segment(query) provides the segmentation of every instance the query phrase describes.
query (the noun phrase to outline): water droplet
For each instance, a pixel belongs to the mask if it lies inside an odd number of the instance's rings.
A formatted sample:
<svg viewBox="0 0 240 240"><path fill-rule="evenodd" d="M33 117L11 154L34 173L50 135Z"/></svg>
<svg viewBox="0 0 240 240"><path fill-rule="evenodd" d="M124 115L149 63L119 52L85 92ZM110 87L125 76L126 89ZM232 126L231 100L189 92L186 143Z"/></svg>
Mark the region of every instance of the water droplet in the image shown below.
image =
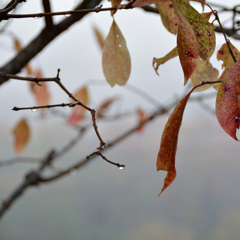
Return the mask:
<svg viewBox="0 0 240 240"><path fill-rule="evenodd" d="M116 33L116 37L119 37L118 33L117 35Z"/></svg>
<svg viewBox="0 0 240 240"><path fill-rule="evenodd" d="M121 170L123 170L125 167L125 165L121 164L123 165L119 165L118 169Z"/></svg>
<svg viewBox="0 0 240 240"><path fill-rule="evenodd" d="M238 120L238 116L237 116L234 118L236 123Z"/></svg>
<svg viewBox="0 0 240 240"><path fill-rule="evenodd" d="M77 169L74 168L70 170L70 174L73 176L77 174Z"/></svg>
<svg viewBox="0 0 240 240"><path fill-rule="evenodd" d="M123 45L119 44L119 48L120 47Z"/></svg>
<svg viewBox="0 0 240 240"><path fill-rule="evenodd" d="M34 17L34 19L40 19L42 17L36 16L38 17Z"/></svg>
<svg viewBox="0 0 240 240"><path fill-rule="evenodd" d="M66 17L70 17L72 15L70 14L65 14Z"/></svg>
<svg viewBox="0 0 240 240"><path fill-rule="evenodd" d="M32 108L31 110L34 112L38 111L37 110L37 108Z"/></svg>

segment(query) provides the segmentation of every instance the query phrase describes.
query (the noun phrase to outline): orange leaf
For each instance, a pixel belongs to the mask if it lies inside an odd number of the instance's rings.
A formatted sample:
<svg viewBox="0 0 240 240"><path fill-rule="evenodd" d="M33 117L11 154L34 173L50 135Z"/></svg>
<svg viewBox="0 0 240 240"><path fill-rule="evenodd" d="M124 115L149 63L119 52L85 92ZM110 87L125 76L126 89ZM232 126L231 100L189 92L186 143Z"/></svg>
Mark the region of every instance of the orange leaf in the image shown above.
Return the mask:
<svg viewBox="0 0 240 240"><path fill-rule="evenodd" d="M28 142L30 137L30 129L25 119L20 120L18 123L15 127L13 131L15 141L14 146L15 151L17 154L21 153L23 149L24 149Z"/></svg>
<svg viewBox="0 0 240 240"><path fill-rule="evenodd" d="M146 120L147 118L147 114L140 108L137 109L138 114L138 118L139 124L140 124ZM144 127L143 125L141 126L136 130L139 132L139 133L143 131Z"/></svg>
<svg viewBox="0 0 240 240"><path fill-rule="evenodd" d="M31 90L35 97L35 98L37 105L41 106L44 105L48 105L50 101L50 94L48 90L47 83L43 82L41 82L41 86L40 86L35 83L30 83ZM43 77L42 73L40 69L39 69L32 75L38 78L42 78ZM45 110L43 107L41 110Z"/></svg>
<svg viewBox="0 0 240 240"><path fill-rule="evenodd" d="M217 96L216 103L216 113L219 123L226 133L236 140L238 140L236 136L236 130L239 129L240 111L240 59L218 80L223 80Z"/></svg>
<svg viewBox="0 0 240 240"><path fill-rule="evenodd" d="M168 31L173 34L176 34L178 29L178 19L174 11L174 9L171 1L166 1L168 2L164 2L155 4L157 8L159 11L161 18L163 24Z"/></svg>
<svg viewBox="0 0 240 240"><path fill-rule="evenodd" d="M101 48L102 49L103 49L104 43L104 38L102 34L96 26L94 26L93 29L98 42Z"/></svg>
<svg viewBox="0 0 240 240"><path fill-rule="evenodd" d="M22 46L20 42L17 38L12 39L14 40L14 46L16 51L20 51L22 48Z"/></svg>
<svg viewBox="0 0 240 240"><path fill-rule="evenodd" d="M175 157L177 149L177 145L179 132L182 121L183 114L188 100L191 94L194 89L192 89L178 104L174 109L169 118L164 128L162 136L160 145L160 149L158 153L156 165L157 169L157 171L162 170L167 171L167 175L164 182L164 185L159 195L173 182L176 176L175 163Z"/></svg>
<svg viewBox="0 0 240 240"><path fill-rule="evenodd" d="M69 123L73 125L75 125L79 123L84 117L86 112L86 109L84 107L77 105L74 107L73 108L69 119ZM88 105L89 101L89 96L87 87L83 86L85 87L80 88L74 95L77 99L81 101L84 105ZM72 102L74 102L73 100Z"/></svg>
<svg viewBox="0 0 240 240"><path fill-rule="evenodd" d="M102 63L103 71L107 81L110 85L112 87L116 84L121 85L119 86L125 85L127 81L129 78L131 70L131 61L129 52L127 48L125 39L122 34L114 19L111 27L110 31L105 41L104 47L103 48L102 59Z"/></svg>
<svg viewBox="0 0 240 240"><path fill-rule="evenodd" d="M105 100L100 106L97 111L97 116L98 118L102 118L103 117L105 113L109 108L118 98L116 97L112 97L112 98Z"/></svg>

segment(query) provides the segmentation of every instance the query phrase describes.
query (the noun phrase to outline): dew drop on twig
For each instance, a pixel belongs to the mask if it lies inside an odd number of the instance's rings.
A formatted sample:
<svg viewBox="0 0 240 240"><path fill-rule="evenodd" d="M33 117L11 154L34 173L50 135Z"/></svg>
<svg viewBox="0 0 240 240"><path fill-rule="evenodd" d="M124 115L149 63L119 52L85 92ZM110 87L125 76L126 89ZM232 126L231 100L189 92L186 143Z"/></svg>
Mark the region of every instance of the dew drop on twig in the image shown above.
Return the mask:
<svg viewBox="0 0 240 240"><path fill-rule="evenodd" d="M32 108L31 111L36 112L37 110L37 108Z"/></svg>
<svg viewBox="0 0 240 240"><path fill-rule="evenodd" d="M123 165L119 165L118 169L121 170L123 170L125 167L125 165L121 164Z"/></svg>
<svg viewBox="0 0 240 240"><path fill-rule="evenodd" d="M65 14L66 17L70 17L72 15L70 14Z"/></svg>

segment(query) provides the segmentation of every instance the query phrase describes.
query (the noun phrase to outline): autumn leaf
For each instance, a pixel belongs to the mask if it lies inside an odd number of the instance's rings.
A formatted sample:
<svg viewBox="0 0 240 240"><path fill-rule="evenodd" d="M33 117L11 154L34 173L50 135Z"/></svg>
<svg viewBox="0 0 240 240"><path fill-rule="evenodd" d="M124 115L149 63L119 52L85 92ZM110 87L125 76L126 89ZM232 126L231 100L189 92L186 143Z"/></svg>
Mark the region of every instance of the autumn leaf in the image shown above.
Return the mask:
<svg viewBox="0 0 240 240"><path fill-rule="evenodd" d="M173 34L177 34L178 26L178 19L174 11L174 9L171 1L166 1L168 2L164 2L155 4L160 14L162 22L165 27L169 32Z"/></svg>
<svg viewBox="0 0 240 240"><path fill-rule="evenodd" d="M104 43L104 38L102 34L99 29L95 26L93 26L94 33L98 42L100 47L102 48L100 49L103 49Z"/></svg>
<svg viewBox="0 0 240 240"><path fill-rule="evenodd" d="M240 60L238 60L225 74L221 76L219 80L223 80L217 96L216 103L216 112L217 118L219 123L226 133L236 140L238 140L236 136L236 130L239 129L240 111Z"/></svg>
<svg viewBox="0 0 240 240"><path fill-rule="evenodd" d="M178 56L178 49L176 46L175 48L168 53L168 54L161 58L153 58L153 67L155 70L157 75L159 75L157 71L158 71L159 66L163 64L173 58L177 56Z"/></svg>
<svg viewBox="0 0 240 240"><path fill-rule="evenodd" d="M114 19L111 27L110 31L105 41L103 49L102 57L102 61L103 71L107 81L110 85L112 87L116 84L120 85L121 86L125 85L127 81L129 78L131 70L131 61L129 52L127 48L125 39L122 34L122 33L119 28Z"/></svg>
<svg viewBox="0 0 240 240"><path fill-rule="evenodd" d="M139 124L140 124L146 120L147 119L147 115L139 106L137 109L138 116L138 120ZM137 129L138 132L141 133L143 131L144 127L143 125L141 126Z"/></svg>
<svg viewBox="0 0 240 240"><path fill-rule="evenodd" d="M112 97L112 98L105 100L100 106L97 111L97 116L98 118L102 118L105 114L106 112L110 107L118 98L116 97Z"/></svg>
<svg viewBox="0 0 240 240"><path fill-rule="evenodd" d="M25 119L22 119L22 120L18 122L13 131L14 139L14 148L16 153L19 154L21 153L26 146L29 140L30 136L30 129Z"/></svg>
<svg viewBox="0 0 240 240"><path fill-rule="evenodd" d="M211 63L210 62L206 62L198 57L197 61L196 62L196 66L194 71L192 75L191 76L191 82L193 87L194 87L202 83L203 82L210 82L217 81L219 73L217 69L213 67ZM214 84L206 84L202 86L195 89L194 91L199 91L197 92L203 91L209 88Z"/></svg>
<svg viewBox="0 0 240 240"><path fill-rule="evenodd" d="M119 6L122 1L123 0L109 0L107 1L111 1L112 7L115 7ZM113 16L117 11L118 10L111 10L111 16Z"/></svg>
<svg viewBox="0 0 240 240"><path fill-rule="evenodd" d="M15 36L13 39L14 43L14 46L15 50L19 52L22 48L22 46L19 40L19 38L18 40ZM28 63L25 67L28 75L32 75L33 72L32 69Z"/></svg>
<svg viewBox="0 0 240 240"><path fill-rule="evenodd" d="M224 43L217 53L217 60L220 61L220 60L223 61L222 67L224 70L222 73L220 78L223 78L224 74L229 71L230 68L234 65L234 61L231 54L230 55L229 49L227 45L227 43ZM230 47L232 50L234 56L236 60L239 60L240 58L240 53L236 47L228 40ZM213 87L218 91L221 87L221 84L217 84L217 85Z"/></svg>
<svg viewBox="0 0 240 240"><path fill-rule="evenodd" d="M191 94L195 88L193 88L178 104L174 109L169 118L164 128L161 140L160 147L157 158L156 166L158 171L162 170L167 171L167 175L164 182L164 185L159 195L173 182L176 176L175 163L175 157L177 149L177 145L179 132L182 121L184 111L189 98Z"/></svg>
<svg viewBox="0 0 240 240"><path fill-rule="evenodd" d="M71 114L69 118L69 123L73 125L75 125L79 123L84 117L86 112L86 109L84 107L77 105L73 107L72 110ZM81 88L73 95L77 98L77 99L81 101L84 105L88 105L89 101L89 97L88 90L86 86L85 86ZM73 99L72 102L74 102Z"/></svg>
<svg viewBox="0 0 240 240"><path fill-rule="evenodd" d="M205 17L208 17L208 15L202 15L196 10L191 6L187 0L179 0L178 2L180 11L188 22L189 22L197 38L199 51L199 55L203 60L208 61L212 55L215 49L216 42L215 35L214 26L210 23L208 21Z"/></svg>
<svg viewBox="0 0 240 240"><path fill-rule="evenodd" d="M160 3L162 2L166 2L170 0L136 0L133 4L132 6L135 7L139 7L146 6L152 4Z"/></svg>
<svg viewBox="0 0 240 240"><path fill-rule="evenodd" d="M189 23L178 9L179 8L177 0L173 0L175 11L178 17L179 22L177 38L177 44L178 52L180 60L184 74L184 85L185 85L192 74L194 70L196 65L194 60L198 57L198 44L196 36L194 31Z"/></svg>
<svg viewBox="0 0 240 240"><path fill-rule="evenodd" d="M47 83L43 82L41 82L41 86L40 86L35 83L31 82L30 85L31 90L34 95L37 105L41 106L44 105L48 105L50 102L50 98L51 100L50 94L48 90ZM42 78L43 77L42 73L40 69L38 69L34 74L33 72L33 76L38 78ZM40 109L43 111L46 109L42 108Z"/></svg>

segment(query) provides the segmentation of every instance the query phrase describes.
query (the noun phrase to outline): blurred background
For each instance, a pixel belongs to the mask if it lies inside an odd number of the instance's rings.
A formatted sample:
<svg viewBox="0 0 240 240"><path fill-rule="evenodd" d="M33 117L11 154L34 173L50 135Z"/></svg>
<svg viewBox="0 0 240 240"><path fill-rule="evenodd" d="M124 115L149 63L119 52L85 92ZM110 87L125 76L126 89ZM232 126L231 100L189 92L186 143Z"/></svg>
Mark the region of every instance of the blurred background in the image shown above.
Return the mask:
<svg viewBox="0 0 240 240"><path fill-rule="evenodd" d="M114 239L118 240L135 239L192 240L239 239L240 233L240 182L239 143L230 138L220 127L215 116L204 109L197 102L189 102L186 108L180 133L176 162L177 177L173 184L158 197L163 184L166 172L156 172L156 160L163 128L169 115L161 116L148 124L141 133L135 133L125 140L103 153L108 159L127 165L122 171L98 157L75 174L65 177L55 182L28 189L5 214L0 224L0 240L80 239L97 240ZM135 111L139 106L148 113L154 110L155 106L126 87L111 87L105 82L101 66L101 52L93 30L94 25L106 36L112 23L112 19L109 12L87 14L83 20L77 23L47 46L30 64L33 69L41 68L45 77L55 77L59 67L61 82L73 93L80 87L87 84L90 94L90 106L95 108L107 98L115 96L119 97L112 110L112 114ZM159 15L147 13L140 9L118 11L114 18L126 39L132 62L132 71L127 86L134 86L148 94L161 104L167 104L182 95L185 90L183 86L183 74L177 57L159 68L159 77L152 68L152 58L163 56L176 46L176 37L167 32L161 23ZM20 107L33 106L35 102L28 82L11 80L0 86L0 161L16 158L13 147L14 142L12 131L16 123L23 117L27 119L31 129L31 140L20 156L42 158L52 149L60 150L78 133L68 125L64 119L49 112L43 115L39 112L25 111L15 112L11 110L14 106ZM37 166L33 164L20 163L0 168L0 200L5 199L21 182L26 173ZM55 167L65 167L81 159L95 150L99 143L92 128L81 142L59 160ZM11 21L8 27L21 41L23 47L36 36L44 25L44 19L20 19ZM110 141L136 124L139 120L135 114L128 118L98 123L99 130L106 143ZM15 55L13 39L10 35L3 32L0 36L0 64L3 65ZM51 94L51 104L69 102L68 96L55 84L51 82L48 86ZM29 13L42 12L41 1L30 0L19 5L17 13ZM79 1L52 0L52 11L71 10ZM216 61L216 52L210 62L221 72L221 62ZM217 33L217 51L224 42L223 37ZM214 109L215 99L207 100L210 108ZM239 50L240 41L230 40ZM71 109L58 109L64 114L69 114ZM232 0L226 5L233 7L236 1ZM55 22L61 21L62 16L53 18ZM104 7L110 6L107 1L103 1ZM205 94L216 91L210 88ZM198 96L203 93L195 93L191 96ZM223 0L216 3L225 4ZM86 122L91 121L88 115ZM1 7L7 2L3 0ZM27 75L24 70L21 75ZM195 6L200 9L200 4Z"/></svg>

